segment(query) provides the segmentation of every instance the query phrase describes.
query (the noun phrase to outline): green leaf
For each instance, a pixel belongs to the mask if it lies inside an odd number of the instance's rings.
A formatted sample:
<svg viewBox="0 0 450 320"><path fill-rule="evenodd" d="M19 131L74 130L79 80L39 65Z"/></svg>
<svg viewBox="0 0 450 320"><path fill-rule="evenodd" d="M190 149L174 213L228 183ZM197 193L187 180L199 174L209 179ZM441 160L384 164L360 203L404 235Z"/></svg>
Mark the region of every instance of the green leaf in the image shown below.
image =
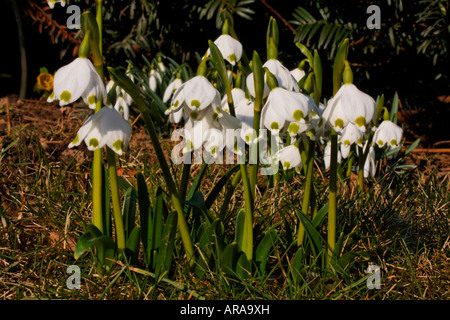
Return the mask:
<svg viewBox="0 0 450 320"><path fill-rule="evenodd" d="M197 191L200 185L203 178L208 165L206 162L204 162L201 168L192 184L188 194L187 197L187 199L188 201L192 199L194 195Z"/></svg>
<svg viewBox="0 0 450 320"><path fill-rule="evenodd" d="M333 67L333 96L335 95L341 86L342 80L342 76L344 69L344 63L347 59L349 43L349 39L347 37L340 45L335 57Z"/></svg>
<svg viewBox="0 0 450 320"><path fill-rule="evenodd" d="M133 263L137 262L138 258L141 236L141 227L139 226L135 226L131 232L126 242L126 247L125 252L127 256L131 259L131 263Z"/></svg>
<svg viewBox="0 0 450 320"><path fill-rule="evenodd" d="M267 263L268 257L273 246L274 246L277 234L277 231L273 229L270 229L264 236L261 240L256 249L255 256L255 261L259 268L259 271L263 274L264 274Z"/></svg>
<svg viewBox="0 0 450 320"><path fill-rule="evenodd" d="M230 275L234 275L236 271L236 266L238 254L238 245L236 242L232 242L232 243L225 247L225 248L222 255L220 260L221 262L222 271L226 274Z"/></svg>
<svg viewBox="0 0 450 320"><path fill-rule="evenodd" d="M168 215L164 229L162 234L161 239L160 247L158 251L156 266L155 271L158 275L169 270L173 257L173 253L175 246L175 239L177 228L177 222L178 216L177 212L173 211Z"/></svg>
<svg viewBox="0 0 450 320"><path fill-rule="evenodd" d="M122 214L124 223L125 233L125 238L128 238L130 236L131 232L135 226L137 195L136 190L133 188L128 188L126 192L125 192L123 204Z"/></svg>
<svg viewBox="0 0 450 320"><path fill-rule="evenodd" d="M312 223L314 227L314 228L318 228L320 226L328 212L328 202L326 202L323 206L317 213L315 217L313 218Z"/></svg>
<svg viewBox="0 0 450 320"><path fill-rule="evenodd" d="M391 121L396 124L397 124L397 115L399 102L399 98L397 93L395 93L393 100L391 109L390 114L390 121Z"/></svg>
<svg viewBox="0 0 450 320"><path fill-rule="evenodd" d="M322 250L323 244L325 243L322 238L318 231L315 228L308 217L299 210L297 209L296 211L299 218L302 224L304 225L307 237L310 239L311 243L311 248L313 252L314 257L318 257Z"/></svg>
<svg viewBox="0 0 450 320"><path fill-rule="evenodd" d="M81 235L76 244L74 254L75 259L77 259L87 250L100 238L103 236L102 232L94 225L89 223L86 227L86 231L85 233Z"/></svg>
<svg viewBox="0 0 450 320"><path fill-rule="evenodd" d="M235 165L219 180L210 192L207 197L205 201L206 208L210 208L219 194L222 189L237 169L239 169L239 165Z"/></svg>
<svg viewBox="0 0 450 320"><path fill-rule="evenodd" d="M312 54L308 48L299 42L295 42L296 45L307 58L310 66L314 66L314 59Z"/></svg>
<svg viewBox="0 0 450 320"><path fill-rule="evenodd" d="M139 208L142 239L144 248L144 255L148 247L148 240L147 242L149 232L149 228L153 224L152 218L153 220L152 210L149 197L148 189L145 180L144 176L140 172L136 175L137 185L137 197Z"/></svg>
<svg viewBox="0 0 450 320"><path fill-rule="evenodd" d="M405 151L404 154L406 155L413 151L418 145L419 144L421 140L420 139L416 139Z"/></svg>
<svg viewBox="0 0 450 320"><path fill-rule="evenodd" d="M315 79L314 92L313 97L316 104L318 107L321 98L322 90L322 65L320 57L317 51L318 50L314 50L314 68L313 66L314 72L314 81Z"/></svg>
<svg viewBox="0 0 450 320"><path fill-rule="evenodd" d="M110 267L113 263L115 256L116 249L116 245L111 237L105 235L101 237L95 242L95 246L97 250L97 257L100 263L105 266Z"/></svg>
<svg viewBox="0 0 450 320"><path fill-rule="evenodd" d="M245 211L246 210L242 209L237 213L236 219L235 234L235 240L233 240L237 243L239 251L242 251L243 238L244 234L245 214Z"/></svg>
<svg viewBox="0 0 450 320"><path fill-rule="evenodd" d="M148 240L149 244L149 248L150 252L158 252L158 251L162 244L163 222L164 218L168 216L168 210L165 202L163 198L163 191L161 187L158 187L156 194L155 204L153 208L153 221L151 221L151 226L149 230ZM153 264L156 268L156 259L153 259Z"/></svg>

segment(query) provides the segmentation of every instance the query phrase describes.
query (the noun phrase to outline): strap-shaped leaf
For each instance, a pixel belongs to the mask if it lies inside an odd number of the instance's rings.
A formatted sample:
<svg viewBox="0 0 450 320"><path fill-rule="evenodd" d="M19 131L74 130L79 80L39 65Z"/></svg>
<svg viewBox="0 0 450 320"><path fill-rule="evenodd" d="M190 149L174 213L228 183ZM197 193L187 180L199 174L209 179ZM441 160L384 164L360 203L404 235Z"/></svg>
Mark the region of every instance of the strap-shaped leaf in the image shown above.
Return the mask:
<svg viewBox="0 0 450 320"><path fill-rule="evenodd" d="M96 242L99 238L103 236L102 232L94 225L89 223L86 227L86 232L80 236L75 247L74 255L75 259L77 259Z"/></svg>
<svg viewBox="0 0 450 320"><path fill-rule="evenodd" d="M261 240L256 249L255 256L255 261L259 268L259 271L263 274L264 274L267 263L268 258L271 251L275 244L276 240L277 232L275 229L270 229L264 236Z"/></svg>

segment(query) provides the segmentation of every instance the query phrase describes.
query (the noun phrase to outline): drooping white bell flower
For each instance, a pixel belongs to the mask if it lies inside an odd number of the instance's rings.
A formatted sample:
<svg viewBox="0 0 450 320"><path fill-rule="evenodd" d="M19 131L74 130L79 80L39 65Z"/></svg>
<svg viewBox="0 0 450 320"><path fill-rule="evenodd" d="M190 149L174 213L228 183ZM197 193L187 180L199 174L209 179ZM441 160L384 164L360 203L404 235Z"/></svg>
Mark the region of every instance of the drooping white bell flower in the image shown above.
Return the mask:
<svg viewBox="0 0 450 320"><path fill-rule="evenodd" d="M374 148L372 145L368 146L367 147L367 142L366 142L363 149L361 151L358 147L357 152L358 150L358 156L360 151L366 152L365 151L366 148L369 147L369 151L367 155L367 157L364 164L364 178L368 178L369 177L373 178L375 175L376 171L376 167L375 158L376 156Z"/></svg>
<svg viewBox="0 0 450 320"><path fill-rule="evenodd" d="M68 146L70 148L80 145L83 140L91 152L106 145L112 150L119 155L122 155L123 151L127 148L131 135L131 126L129 122L122 118L120 114L113 108L108 106L102 108L97 112L89 117L78 131L78 132L75 138Z"/></svg>
<svg viewBox="0 0 450 320"><path fill-rule="evenodd" d="M354 123L362 132L366 132L366 126L374 119L376 111L376 104L374 99L365 93L359 90L355 85L349 83L341 86L335 96L329 100L326 108L323 114L324 119L338 132L342 131L348 123Z"/></svg>
<svg viewBox="0 0 450 320"><path fill-rule="evenodd" d="M56 3L60 3L63 8L66 4L66 0L47 0L48 6L49 4L50 9L53 9Z"/></svg>
<svg viewBox="0 0 450 320"><path fill-rule="evenodd" d="M221 103L221 99L219 91L210 83L206 77L199 75L197 75L184 83L177 89L173 95L170 108L165 113L167 114L178 111L181 107L186 107L193 111L199 112L204 110L209 107L216 109Z"/></svg>
<svg viewBox="0 0 450 320"><path fill-rule="evenodd" d="M200 149L201 147L205 147L205 151L214 153L223 149L225 145L225 141L226 129L231 129L235 130L239 129L241 124L239 120L222 111L220 115L211 108L206 108L201 118L194 118L190 115L197 112L186 108L185 123L181 136L183 136L185 145L183 149L183 153L189 152ZM217 138L218 134L216 132L221 131L221 139Z"/></svg>
<svg viewBox="0 0 450 320"><path fill-rule="evenodd" d="M325 147L324 152L324 165L325 169L328 169L330 167L331 157L331 141L328 141ZM338 147L337 161L339 164L342 160L342 156L340 151Z"/></svg>
<svg viewBox="0 0 450 320"><path fill-rule="evenodd" d="M350 123L343 129L340 139L340 144L341 148L340 149L342 157L342 158L346 159L348 156L350 152L351 147L354 143L361 147L363 146L362 139L363 139L363 135L361 131L354 124Z"/></svg>
<svg viewBox="0 0 450 320"><path fill-rule="evenodd" d="M236 116L241 122L240 138L247 144L250 145L254 143L256 138L256 132L253 127L254 117L254 100L249 99L245 98L239 101L235 107Z"/></svg>
<svg viewBox="0 0 450 320"><path fill-rule="evenodd" d="M243 48L242 44L231 36L227 34L222 34L213 42L217 47L221 53L224 59L228 61L233 66L240 60L242 56ZM207 56L211 55L209 47L207 51Z"/></svg>
<svg viewBox="0 0 450 320"><path fill-rule="evenodd" d="M290 71L291 74L298 83L306 74L305 71L297 67L297 68L294 69Z"/></svg>
<svg viewBox="0 0 450 320"><path fill-rule="evenodd" d="M120 113L126 121L127 120L129 119L129 106L124 97L120 95L121 96L117 96L116 101L114 105L114 109Z"/></svg>
<svg viewBox="0 0 450 320"><path fill-rule="evenodd" d="M245 91L239 88L233 88L232 90L231 88L231 93L234 105L236 109L236 107L239 103L241 100L245 99ZM229 109L228 103L228 99L227 95L223 95L225 96L222 98L221 104L222 110L226 112L230 112Z"/></svg>
<svg viewBox="0 0 450 320"><path fill-rule="evenodd" d="M314 105L314 101L311 97L298 92L290 91L280 87L276 88L272 89L262 110L261 120L265 127L271 131L273 135L277 135L289 127L289 133L294 136L310 128L306 125L310 120L312 108L318 109Z"/></svg>
<svg viewBox="0 0 450 320"><path fill-rule="evenodd" d="M177 76L173 81L169 83L165 90L163 97L163 102L166 103L172 96L177 89L181 86L183 82L181 78Z"/></svg>
<svg viewBox="0 0 450 320"><path fill-rule="evenodd" d="M162 80L161 76L157 70L153 69L150 70L149 79L149 87L152 91L156 91L156 90L158 86L162 81Z"/></svg>
<svg viewBox="0 0 450 320"><path fill-rule="evenodd" d="M295 145L290 145L285 147L284 147L278 151L275 155L276 159L280 162L284 170L288 170L294 168L297 173L299 173L302 167L302 163L299 148Z"/></svg>
<svg viewBox="0 0 450 320"><path fill-rule="evenodd" d="M263 68L268 68L270 72L274 75L278 82L279 87L287 89L285 90L298 92L299 88L298 84L296 80L290 72L279 60L273 59L269 59L264 63Z"/></svg>
<svg viewBox="0 0 450 320"><path fill-rule="evenodd" d="M292 91L299 92L299 87L297 82L293 76L287 68L283 66L281 62L275 59L269 59L263 64L263 68L267 68L275 77L278 83L278 86L287 90ZM253 73L250 73L246 79L246 83L248 90L249 94L253 97L255 97L255 93ZM266 81L267 77L265 73L264 78L264 91L263 96L264 98L268 96L270 92L270 89Z"/></svg>
<svg viewBox="0 0 450 320"><path fill-rule="evenodd" d="M60 107L69 104L77 100L81 97L86 104L92 109L96 109L96 103L102 99L106 105L106 89L103 82L92 63L88 58L78 57L69 64L57 70L54 77L53 93L48 97L47 101L51 102L55 100L59 100Z"/></svg>
<svg viewBox="0 0 450 320"><path fill-rule="evenodd" d="M397 125L389 120L384 120L378 127L375 132L373 138L374 143L378 145L381 148L387 144L390 148L394 148L398 147L401 140L403 132L402 128Z"/></svg>

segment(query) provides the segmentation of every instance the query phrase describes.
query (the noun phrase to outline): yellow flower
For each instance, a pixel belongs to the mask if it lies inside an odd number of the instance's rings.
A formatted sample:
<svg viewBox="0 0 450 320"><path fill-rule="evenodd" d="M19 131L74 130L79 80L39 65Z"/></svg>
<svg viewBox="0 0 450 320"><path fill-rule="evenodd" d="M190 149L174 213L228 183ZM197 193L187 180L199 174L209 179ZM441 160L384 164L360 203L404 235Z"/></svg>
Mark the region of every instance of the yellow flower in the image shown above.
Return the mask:
<svg viewBox="0 0 450 320"><path fill-rule="evenodd" d="M53 75L52 75L48 73L40 73L37 78L37 83L39 86L41 88L46 91L52 91L53 87Z"/></svg>

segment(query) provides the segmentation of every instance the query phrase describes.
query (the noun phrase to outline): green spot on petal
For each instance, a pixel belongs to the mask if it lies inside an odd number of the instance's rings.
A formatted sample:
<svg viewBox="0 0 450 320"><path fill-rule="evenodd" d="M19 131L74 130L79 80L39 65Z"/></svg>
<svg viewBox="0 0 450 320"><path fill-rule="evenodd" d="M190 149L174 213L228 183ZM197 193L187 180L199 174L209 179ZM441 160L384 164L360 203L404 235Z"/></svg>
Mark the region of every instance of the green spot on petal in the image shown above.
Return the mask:
<svg viewBox="0 0 450 320"><path fill-rule="evenodd" d="M365 126L366 122L366 121L365 117L361 116L355 119L355 123L358 127L362 127Z"/></svg>
<svg viewBox="0 0 450 320"><path fill-rule="evenodd" d="M54 91L52 91L51 95L49 97L50 99L54 99Z"/></svg>
<svg viewBox="0 0 450 320"><path fill-rule="evenodd" d="M336 119L335 122L335 127L343 128L344 124L344 121L341 119Z"/></svg>
<svg viewBox="0 0 450 320"><path fill-rule="evenodd" d="M392 146L396 146L397 144L397 140L396 139L392 139L390 143Z"/></svg>
<svg viewBox="0 0 450 320"><path fill-rule="evenodd" d="M179 100L176 100L173 106L176 108L179 104Z"/></svg>
<svg viewBox="0 0 450 320"><path fill-rule="evenodd" d="M293 116L295 120L299 121L303 118L304 114L303 113L301 110L296 110L295 112L294 110Z"/></svg>
<svg viewBox="0 0 450 320"><path fill-rule="evenodd" d="M92 95L88 97L88 102L91 106L92 105L96 103L96 96L94 95Z"/></svg>
<svg viewBox="0 0 450 320"><path fill-rule="evenodd" d="M67 102L69 101L71 97L71 93L68 91L67 90L63 91L60 95L60 100L65 101L63 102Z"/></svg>
<svg viewBox="0 0 450 320"><path fill-rule="evenodd" d="M297 133L300 127L299 126L297 123L291 123L288 128L289 132L295 134Z"/></svg>
<svg viewBox="0 0 450 320"><path fill-rule="evenodd" d="M348 147L350 145L350 141L348 139L344 141L344 145Z"/></svg>
<svg viewBox="0 0 450 320"><path fill-rule="evenodd" d="M198 118L199 114L197 112L193 111L190 113L190 117L194 120Z"/></svg>
<svg viewBox="0 0 450 320"><path fill-rule="evenodd" d="M123 141L119 139L113 143L113 147L118 151L121 151L123 147Z"/></svg>
<svg viewBox="0 0 450 320"><path fill-rule="evenodd" d="M235 54L233 52L232 54L228 56L228 60L231 62L236 62L237 60L237 58Z"/></svg>
<svg viewBox="0 0 450 320"><path fill-rule="evenodd" d="M378 145L381 146L385 143L381 140L378 140Z"/></svg>
<svg viewBox="0 0 450 320"><path fill-rule="evenodd" d="M193 107L199 108L200 106L200 101L196 100L192 100L191 102L191 106L195 106Z"/></svg>
<svg viewBox="0 0 450 320"><path fill-rule="evenodd" d="M277 122L273 122L271 123L271 127L274 131L275 130L279 129L279 124Z"/></svg>
<svg viewBox="0 0 450 320"><path fill-rule="evenodd" d="M77 144L79 141L79 137L78 132L77 134L73 141L72 142L73 145Z"/></svg>
<svg viewBox="0 0 450 320"><path fill-rule="evenodd" d="M285 161L283 164L283 168L286 169L288 169L290 166L290 162L289 161Z"/></svg>
<svg viewBox="0 0 450 320"><path fill-rule="evenodd" d="M96 138L92 138L91 140L90 138L89 145L90 147L94 147L94 148L98 147L99 143L99 142Z"/></svg>

